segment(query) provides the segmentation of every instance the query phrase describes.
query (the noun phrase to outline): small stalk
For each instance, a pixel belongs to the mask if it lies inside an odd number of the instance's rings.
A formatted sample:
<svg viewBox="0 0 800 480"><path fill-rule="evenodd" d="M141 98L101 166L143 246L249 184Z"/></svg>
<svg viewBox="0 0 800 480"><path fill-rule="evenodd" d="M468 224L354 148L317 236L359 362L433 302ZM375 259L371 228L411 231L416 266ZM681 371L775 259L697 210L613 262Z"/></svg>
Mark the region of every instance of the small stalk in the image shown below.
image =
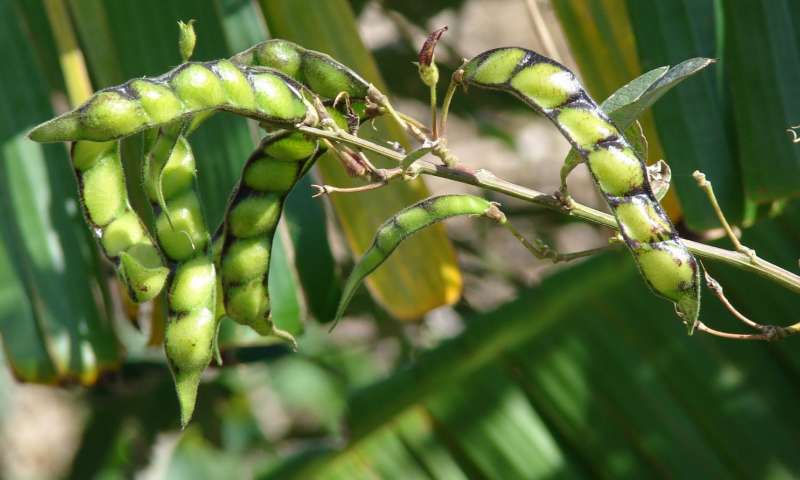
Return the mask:
<svg viewBox="0 0 800 480"><path fill-rule="evenodd" d="M705 192L712 207L715 213L723 227L727 235L733 244L736 251L741 252L749 256L752 262L756 263L757 259L756 253L754 250L742 245L726 218L715 196L711 182L707 180L705 174L697 170L693 172L693 177L696 181L699 187Z"/></svg>
<svg viewBox="0 0 800 480"><path fill-rule="evenodd" d="M442 108L441 121L441 125L439 129L439 133L443 138L446 134L446 129L449 110L457 88L460 83L463 76L463 71L460 67L452 76L445 95Z"/></svg>

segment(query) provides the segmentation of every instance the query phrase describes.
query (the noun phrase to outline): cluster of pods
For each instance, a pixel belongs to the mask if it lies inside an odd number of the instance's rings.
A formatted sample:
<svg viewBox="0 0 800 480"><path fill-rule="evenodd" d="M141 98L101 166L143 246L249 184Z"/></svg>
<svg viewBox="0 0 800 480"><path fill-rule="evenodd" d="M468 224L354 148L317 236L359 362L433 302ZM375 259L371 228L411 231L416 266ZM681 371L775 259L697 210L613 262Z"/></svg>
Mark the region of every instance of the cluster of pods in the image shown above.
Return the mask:
<svg viewBox="0 0 800 480"><path fill-rule="evenodd" d="M271 319L267 280L274 234L288 193L329 145L296 129L298 125L319 126L325 119L345 128L353 126L335 105L344 96L349 104L368 104L373 88L355 72L330 57L283 40L269 40L227 59L208 62L187 62L158 77L136 79L99 91L84 104L33 129L29 138L41 142L71 141L71 160L78 181L83 212L106 258L114 265L119 278L135 302L149 301L166 288L169 314L165 334L165 352L175 380L184 426L192 416L201 375L212 359L218 323L224 315L265 335L273 335L293 341L290 335L277 329ZM689 324L696 319L699 306L699 268L655 198L643 163L625 139L566 68L529 50L507 47L480 54L459 69L459 80L465 84L510 92L552 120L582 156L620 224L622 235L649 285L658 294L674 302L679 313ZM187 136L204 118L216 111L226 111L258 121L269 132L246 163L229 201L222 224L212 234L203 216L195 180L195 161ZM463 195L447 195L429 199L402 210L382 226L346 284L338 319L361 281L385 260L404 238L431 224L456 215L486 215L494 206L482 198ZM155 215L155 226L151 232L130 204L120 157L119 139L143 132L145 141L142 181Z"/></svg>

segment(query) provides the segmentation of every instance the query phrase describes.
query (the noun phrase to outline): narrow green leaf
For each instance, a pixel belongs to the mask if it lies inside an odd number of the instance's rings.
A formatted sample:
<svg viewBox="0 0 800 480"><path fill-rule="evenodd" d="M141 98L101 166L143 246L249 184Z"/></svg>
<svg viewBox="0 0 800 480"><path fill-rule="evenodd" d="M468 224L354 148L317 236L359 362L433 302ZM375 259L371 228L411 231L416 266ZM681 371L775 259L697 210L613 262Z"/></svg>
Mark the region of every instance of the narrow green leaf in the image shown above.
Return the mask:
<svg viewBox="0 0 800 480"><path fill-rule="evenodd" d="M626 127L641 115L659 99L672 88L689 77L697 73L714 62L714 59L702 58L691 58L667 70L664 75L660 76L637 95L635 91L646 83L647 79L643 79L642 83L623 93L619 90L600 105L617 124ZM638 80L649 74L644 74Z"/></svg>
<svg viewBox="0 0 800 480"><path fill-rule="evenodd" d="M53 383L57 380L57 373L46 347L42 332L38 324L38 320L27 300L28 296L24 289L25 285L21 280L26 273L15 271L6 251L4 238L0 245L0 334L6 358L6 364L17 379L24 382Z"/></svg>
<svg viewBox="0 0 800 480"><path fill-rule="evenodd" d="M336 271L336 265L331 251L328 237L326 213L321 202L312 198L311 179L307 174L295 187L288 197L286 204L286 221L292 240L295 253L294 258L296 269L301 282L310 311L317 320L324 323L333 320L341 293L341 280Z"/></svg>
<svg viewBox="0 0 800 480"><path fill-rule="evenodd" d="M271 315L277 327L296 336L302 333L303 328L299 294L297 287L296 273L293 269L285 246L286 239L282 232L286 229L280 228L275 234L268 280L269 293L271 301Z"/></svg>
<svg viewBox="0 0 800 480"><path fill-rule="evenodd" d="M651 87L658 81L664 77L669 70L669 66L662 66L649 71L641 75L618 89L605 99L600 106L607 114L615 113L619 110L627 105L635 102ZM623 128L636 118L634 117L625 124L619 125Z"/></svg>
<svg viewBox="0 0 800 480"><path fill-rule="evenodd" d="M400 166L404 169L408 169L415 161L423 157L429 153L433 150L433 146L429 145L422 145L424 146L415 149L408 153L403 159Z"/></svg>

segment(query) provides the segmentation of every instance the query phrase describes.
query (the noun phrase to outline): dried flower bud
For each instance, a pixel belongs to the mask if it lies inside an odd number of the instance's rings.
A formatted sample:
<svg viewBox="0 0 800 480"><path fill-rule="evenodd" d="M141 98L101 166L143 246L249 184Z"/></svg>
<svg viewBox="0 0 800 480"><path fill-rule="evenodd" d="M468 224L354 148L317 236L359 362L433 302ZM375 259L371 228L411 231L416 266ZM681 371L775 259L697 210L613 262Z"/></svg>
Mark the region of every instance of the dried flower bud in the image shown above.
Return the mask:
<svg viewBox="0 0 800 480"><path fill-rule="evenodd" d="M419 61L418 65L420 77L425 84L431 87L435 86L438 81L439 75L438 69L434 61L434 53L436 45L441 37L448 29L447 25L434 31L428 36L419 53Z"/></svg>

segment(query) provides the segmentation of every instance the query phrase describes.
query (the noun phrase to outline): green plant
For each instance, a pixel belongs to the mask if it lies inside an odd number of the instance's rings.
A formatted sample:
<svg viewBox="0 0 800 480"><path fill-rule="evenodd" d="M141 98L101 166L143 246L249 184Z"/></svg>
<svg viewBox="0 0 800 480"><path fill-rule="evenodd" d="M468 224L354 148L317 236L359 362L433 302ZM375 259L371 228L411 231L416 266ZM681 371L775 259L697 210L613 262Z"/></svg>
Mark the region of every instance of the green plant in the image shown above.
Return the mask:
<svg viewBox="0 0 800 480"><path fill-rule="evenodd" d="M478 174L458 173L457 160L446 146L446 119L456 87L463 83L510 91L542 112L557 125L588 164L619 222L606 222L620 230L625 243L633 251L645 278L657 293L675 302L679 314L692 331L696 325L704 332L735 336L711 329L697 319L699 308L699 267L661 209L648 179L649 171L631 145L564 67L524 49L491 50L462 65L454 74L443 105L442 124L437 127L436 100L432 98L432 138L423 123L393 109L386 96L332 58L280 40L263 43L225 61L183 64L159 78L135 80L97 93L82 106L34 128L29 137L37 141L109 141L150 129L158 132L144 163L145 189L157 210L156 226L158 245L172 264L168 299L169 313L164 342L181 401L182 424L189 422L201 374L211 360L219 316L216 271L222 271L221 292L234 320L253 326L259 333L292 337L271 326L264 267L251 272L253 262L268 266L270 245L286 194L313 162L320 147L317 138L334 150L353 174L370 179L373 183L351 189L322 186L319 191L326 194L361 191L385 186L390 180L428 173L490 187ZM240 183L230 201L220 233L216 267L212 264L211 241L193 184L194 170L191 149L184 137L194 116L221 109L256 119L266 128L285 130L268 138L245 166ZM441 219L462 213L488 214L507 225L504 215L483 200L454 196L437 198L402 211L384 225L345 289L337 319L362 279L381 264L405 237ZM384 112L424 144L406 156L348 133L358 124L337 123L323 105L324 98L345 103L345 115L356 119L349 97L366 101L366 110ZM662 75L646 74L620 92L615 105L629 114L626 124L636 119L637 103L646 103L677 82L663 82ZM96 206L98 194L80 183L90 221L106 226L128 207L119 167L110 174L114 200L108 213ZM797 277L759 259L736 241L738 254L749 257L748 268L800 289ZM547 203L567 212L603 218L570 200L564 183L559 196L547 196ZM762 332L738 337L771 339L794 333L799 329L759 325L732 310L735 315ZM380 170L346 145L397 159L400 167ZM693 252L723 259L734 265L743 265L736 252L717 253L702 245ZM564 259L540 244L538 248L508 227L536 256ZM427 152L441 158L443 167L425 168L419 162ZM432 68L432 54L422 60L420 73L427 85L436 81L423 67ZM137 217L126 225L132 238L142 239L141 222ZM495 190L514 195L522 187L493 185ZM423 49L432 50L442 31L434 32ZM279 162L301 162L287 172ZM562 174L562 181L576 164L572 160ZM711 200L715 201L710 185L702 182ZM187 47L181 50L186 61L192 50ZM238 63L257 63L260 67L243 67ZM686 77L696 69L680 70ZM98 149L105 152L109 144L101 144ZM281 188L269 188L273 179ZM131 241L113 251L131 247ZM714 289L725 302L722 289ZM542 203L542 194L531 198Z"/></svg>

